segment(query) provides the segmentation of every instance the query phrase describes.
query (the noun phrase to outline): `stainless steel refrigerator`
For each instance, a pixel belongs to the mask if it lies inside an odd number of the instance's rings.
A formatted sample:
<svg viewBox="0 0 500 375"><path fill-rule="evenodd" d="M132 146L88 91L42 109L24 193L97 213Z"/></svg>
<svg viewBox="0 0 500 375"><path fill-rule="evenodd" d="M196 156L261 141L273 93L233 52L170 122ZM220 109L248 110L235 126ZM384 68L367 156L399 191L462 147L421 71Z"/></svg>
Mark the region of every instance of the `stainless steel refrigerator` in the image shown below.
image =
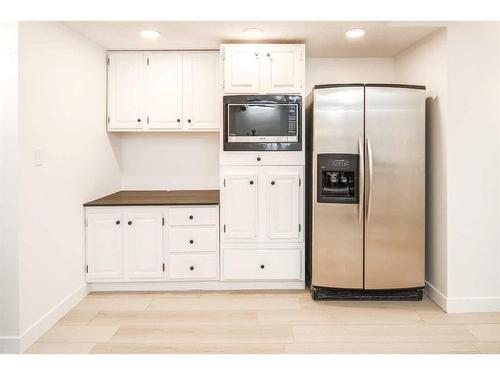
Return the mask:
<svg viewBox="0 0 500 375"><path fill-rule="evenodd" d="M311 285L314 298L374 298L421 299L424 282L425 226L425 86L366 84L344 85L320 85L315 87L313 95L311 220L312 276Z"/></svg>

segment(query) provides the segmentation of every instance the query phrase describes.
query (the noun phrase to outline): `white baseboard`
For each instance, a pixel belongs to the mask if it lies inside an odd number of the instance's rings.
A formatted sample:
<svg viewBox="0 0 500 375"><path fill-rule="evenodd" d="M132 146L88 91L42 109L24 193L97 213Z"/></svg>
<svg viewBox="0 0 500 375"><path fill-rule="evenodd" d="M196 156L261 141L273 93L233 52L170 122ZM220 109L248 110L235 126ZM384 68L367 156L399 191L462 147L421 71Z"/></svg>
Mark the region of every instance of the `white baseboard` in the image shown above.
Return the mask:
<svg viewBox="0 0 500 375"><path fill-rule="evenodd" d="M500 297L448 297L447 306L447 313L456 313L479 312L500 312Z"/></svg>
<svg viewBox="0 0 500 375"><path fill-rule="evenodd" d="M426 281L425 291L426 295L430 298L444 310L448 313L459 313L482 312L500 312L500 297L449 297L440 291L431 284Z"/></svg>
<svg viewBox="0 0 500 375"><path fill-rule="evenodd" d="M425 294L447 313L447 296L440 291L430 283L426 281L425 284Z"/></svg>
<svg viewBox="0 0 500 375"><path fill-rule="evenodd" d="M17 353L22 353L28 348L40 337L60 319L83 299L88 293L88 288L86 283L72 293L49 311L41 318L30 327L17 338Z"/></svg>
<svg viewBox="0 0 500 375"><path fill-rule="evenodd" d="M124 282L104 283L89 283L89 292L98 291L177 291L200 290L263 290L282 289L301 290L305 289L305 281L264 281L258 282L254 281L250 282L230 281L201 281L197 282L193 281L177 282L170 282L138 282L128 283Z"/></svg>

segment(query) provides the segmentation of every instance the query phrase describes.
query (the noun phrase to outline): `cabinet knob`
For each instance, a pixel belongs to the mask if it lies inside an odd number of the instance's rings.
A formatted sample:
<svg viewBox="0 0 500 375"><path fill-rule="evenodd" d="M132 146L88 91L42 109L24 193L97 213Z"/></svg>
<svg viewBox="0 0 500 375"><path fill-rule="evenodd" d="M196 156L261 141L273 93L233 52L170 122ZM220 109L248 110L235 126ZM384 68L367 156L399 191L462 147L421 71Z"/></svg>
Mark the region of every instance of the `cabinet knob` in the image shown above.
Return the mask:
<svg viewBox="0 0 500 375"><path fill-rule="evenodd" d="M189 268L191 271L194 270L194 266L190 266Z"/></svg>
<svg viewBox="0 0 500 375"><path fill-rule="evenodd" d="M179 123L182 121L179 119L175 120Z"/></svg>
<svg viewBox="0 0 500 375"><path fill-rule="evenodd" d="M190 215L189 218L191 220L193 220L194 219L193 215Z"/></svg>
<svg viewBox="0 0 500 375"><path fill-rule="evenodd" d="M257 52L255 52L255 57L258 57L259 55L259 53Z"/></svg>
<svg viewBox="0 0 500 375"><path fill-rule="evenodd" d="M117 220L116 223L116 225L119 225L120 224L120 220Z"/></svg>
<svg viewBox="0 0 500 375"><path fill-rule="evenodd" d="M275 185L275 181L271 181L271 185Z"/></svg>
<svg viewBox="0 0 500 375"><path fill-rule="evenodd" d="M257 159L257 161L261 161L261 157L257 157L256 161Z"/></svg>
<svg viewBox="0 0 500 375"><path fill-rule="evenodd" d="M140 123L141 121L140 117L138 120L137 118L137 122Z"/></svg>
<svg viewBox="0 0 500 375"><path fill-rule="evenodd" d="M251 179L249 183L252 185L254 184L254 181L252 180Z"/></svg>
<svg viewBox="0 0 500 375"><path fill-rule="evenodd" d="M187 122L190 123L191 123L191 119L188 119Z"/></svg>
<svg viewBox="0 0 500 375"><path fill-rule="evenodd" d="M189 240L189 243L192 244L195 242L193 240Z"/></svg>
<svg viewBox="0 0 500 375"><path fill-rule="evenodd" d="M132 225L132 221L128 221L128 225Z"/></svg>
<svg viewBox="0 0 500 375"><path fill-rule="evenodd" d="M260 266L261 269L264 269L265 267L262 263Z"/></svg>
<svg viewBox="0 0 500 375"><path fill-rule="evenodd" d="M270 57L272 55L269 53L267 53L267 57Z"/></svg>

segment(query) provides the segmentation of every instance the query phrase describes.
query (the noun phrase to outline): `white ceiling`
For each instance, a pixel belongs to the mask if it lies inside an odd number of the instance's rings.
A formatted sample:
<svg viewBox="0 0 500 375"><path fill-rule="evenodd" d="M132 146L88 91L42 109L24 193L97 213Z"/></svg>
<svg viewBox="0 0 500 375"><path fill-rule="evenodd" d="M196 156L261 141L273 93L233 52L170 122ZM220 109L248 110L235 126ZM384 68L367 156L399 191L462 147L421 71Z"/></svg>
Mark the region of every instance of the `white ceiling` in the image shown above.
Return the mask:
<svg viewBox="0 0 500 375"><path fill-rule="evenodd" d="M305 21L174 21L79 21L77 22L64 22L65 25L78 32L108 49L148 49L152 50L185 49L217 49L221 42L244 41L306 42L306 57L392 57L437 29L436 25L423 23L387 22ZM348 40L344 34L345 30L358 26L366 30L366 34L362 39ZM242 31L247 28L260 28L263 32L260 40L249 40L244 38ZM148 40L140 37L139 32L144 29L161 31L160 39Z"/></svg>

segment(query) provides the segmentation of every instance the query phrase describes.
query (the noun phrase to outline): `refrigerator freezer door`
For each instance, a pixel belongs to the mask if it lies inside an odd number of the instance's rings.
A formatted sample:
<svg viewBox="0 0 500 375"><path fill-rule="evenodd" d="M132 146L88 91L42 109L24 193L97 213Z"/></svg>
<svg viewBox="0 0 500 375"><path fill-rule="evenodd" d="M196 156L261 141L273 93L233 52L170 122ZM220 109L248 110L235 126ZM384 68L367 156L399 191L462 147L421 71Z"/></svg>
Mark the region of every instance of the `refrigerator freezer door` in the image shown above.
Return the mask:
<svg viewBox="0 0 500 375"><path fill-rule="evenodd" d="M335 87L318 89L314 90L313 129L313 152L312 221L312 285L319 287L346 288L363 288L363 212L361 208L363 204L363 175L363 156L364 86L353 86ZM318 202L318 179L318 158L318 154L361 154L358 170L359 176L359 203L326 203Z"/></svg>
<svg viewBox="0 0 500 375"><path fill-rule="evenodd" d="M378 87L366 86L365 139L366 153L365 230L365 289L386 289L424 287L425 209L425 90L395 87Z"/></svg>

